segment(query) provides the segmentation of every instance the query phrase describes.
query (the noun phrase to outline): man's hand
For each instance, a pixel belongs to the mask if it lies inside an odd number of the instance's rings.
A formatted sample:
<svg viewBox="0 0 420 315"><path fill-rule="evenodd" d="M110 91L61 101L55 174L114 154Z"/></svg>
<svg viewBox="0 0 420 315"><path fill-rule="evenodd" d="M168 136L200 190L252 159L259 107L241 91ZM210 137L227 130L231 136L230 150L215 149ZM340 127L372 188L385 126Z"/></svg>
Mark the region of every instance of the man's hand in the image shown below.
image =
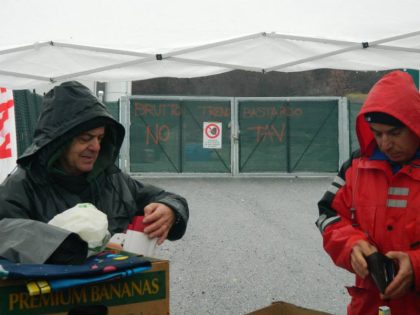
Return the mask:
<svg viewBox="0 0 420 315"><path fill-rule="evenodd" d="M381 294L381 298L386 299L392 299L401 297L411 290L412 286L414 282L414 274L410 259L407 253L394 251L391 251L386 254L386 256L397 261L398 265L398 272L393 280L386 289L384 294Z"/></svg>
<svg viewBox="0 0 420 315"><path fill-rule="evenodd" d="M356 274L362 278L365 278L369 273L368 266L365 257L375 252L377 252L377 248L368 242L364 240L360 240L352 247L351 258L351 264L353 269Z"/></svg>
<svg viewBox="0 0 420 315"><path fill-rule="evenodd" d="M157 244L159 245L163 243L166 239L170 229L174 223L175 219L175 215L172 209L164 204L158 203L151 203L144 208L144 218L143 222L148 225L143 232L151 238L158 238Z"/></svg>

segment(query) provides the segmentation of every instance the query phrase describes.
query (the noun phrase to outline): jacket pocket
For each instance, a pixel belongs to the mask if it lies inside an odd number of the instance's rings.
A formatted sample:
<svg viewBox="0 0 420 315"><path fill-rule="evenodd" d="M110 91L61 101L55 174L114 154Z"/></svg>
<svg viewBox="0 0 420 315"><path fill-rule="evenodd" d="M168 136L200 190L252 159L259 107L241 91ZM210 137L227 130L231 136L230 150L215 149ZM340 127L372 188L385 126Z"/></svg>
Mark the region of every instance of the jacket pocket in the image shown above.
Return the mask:
<svg viewBox="0 0 420 315"><path fill-rule="evenodd" d="M415 209L411 207L407 209L407 212L405 224L405 232L403 236L405 236L406 240L405 240L408 244L409 249L413 250L416 249L420 249L420 216L418 213L418 209Z"/></svg>

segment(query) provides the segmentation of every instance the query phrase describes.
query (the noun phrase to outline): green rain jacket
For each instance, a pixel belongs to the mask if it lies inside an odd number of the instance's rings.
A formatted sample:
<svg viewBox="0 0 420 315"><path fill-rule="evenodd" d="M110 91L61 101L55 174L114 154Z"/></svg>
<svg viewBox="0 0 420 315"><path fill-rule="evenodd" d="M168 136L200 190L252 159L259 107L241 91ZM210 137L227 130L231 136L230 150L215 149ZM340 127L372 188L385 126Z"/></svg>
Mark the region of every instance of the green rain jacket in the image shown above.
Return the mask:
<svg viewBox="0 0 420 315"><path fill-rule="evenodd" d="M83 241L74 233L47 224L55 215L83 202L90 202L107 215L111 234L124 231L134 215L142 215L144 207L151 202L164 203L175 212L176 221L169 232L168 239L173 240L181 238L185 232L189 215L188 205L184 198L150 185L145 185L122 172L115 165L124 136L124 127L115 120L106 109L86 87L77 82L73 81L61 84L45 95L43 111L40 116L32 144L17 161L18 167L0 186L0 256L15 262L30 263L47 263L50 256L62 253L66 255L85 253L87 249L80 245ZM85 176L69 176L55 168L54 163L64 149L77 134L105 125L105 136L101 143L101 149L93 170ZM57 261L65 261L67 257Z"/></svg>

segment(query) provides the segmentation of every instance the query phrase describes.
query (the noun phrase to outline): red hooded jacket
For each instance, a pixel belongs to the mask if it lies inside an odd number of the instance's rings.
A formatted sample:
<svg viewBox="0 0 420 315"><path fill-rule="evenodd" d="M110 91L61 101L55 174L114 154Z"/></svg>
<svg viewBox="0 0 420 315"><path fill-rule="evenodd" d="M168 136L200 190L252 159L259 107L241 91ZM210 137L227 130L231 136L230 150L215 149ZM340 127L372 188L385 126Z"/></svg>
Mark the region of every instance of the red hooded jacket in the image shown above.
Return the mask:
<svg viewBox="0 0 420 315"><path fill-rule="evenodd" d="M347 310L349 315L364 315L377 314L380 305L390 305L392 315L420 315L420 159L415 158L394 174L389 161L370 158L376 147L376 142L367 122L363 119L366 112L382 112L393 116L402 122L420 138L420 96L410 75L401 71L395 71L386 75L373 86L356 119L356 129L361 151L354 152L349 160L345 162L331 185L318 204L320 214L317 225L323 235L324 247L336 265L353 272L350 261L351 251L356 242L363 239L377 247L379 251L385 254L390 251L400 251L408 253L414 272L415 287L402 298L385 301L380 299L379 292L370 276L363 279L357 276L355 286L347 288L352 298Z"/></svg>

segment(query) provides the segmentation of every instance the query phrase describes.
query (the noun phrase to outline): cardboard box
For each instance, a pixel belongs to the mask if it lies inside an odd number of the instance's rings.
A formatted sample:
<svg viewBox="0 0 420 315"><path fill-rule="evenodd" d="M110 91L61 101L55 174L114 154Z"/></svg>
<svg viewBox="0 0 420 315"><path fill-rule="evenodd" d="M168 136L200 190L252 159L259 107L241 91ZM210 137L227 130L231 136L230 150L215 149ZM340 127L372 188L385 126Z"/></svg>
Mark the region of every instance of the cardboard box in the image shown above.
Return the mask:
<svg viewBox="0 0 420 315"><path fill-rule="evenodd" d="M274 302L269 306L255 311L248 314L249 315L333 315L328 313L313 310L304 308L285 302L280 301L278 302Z"/></svg>
<svg viewBox="0 0 420 315"><path fill-rule="evenodd" d="M107 315L165 315L169 314L169 261L163 260L151 259L152 263L152 269L146 272L138 274L133 277L67 289L48 294L44 294L37 296L29 296L27 289L23 281L5 280L0 281L0 315L20 315L24 314L39 315L44 314L65 315L74 313L74 309L79 307L98 306L108 310Z"/></svg>

